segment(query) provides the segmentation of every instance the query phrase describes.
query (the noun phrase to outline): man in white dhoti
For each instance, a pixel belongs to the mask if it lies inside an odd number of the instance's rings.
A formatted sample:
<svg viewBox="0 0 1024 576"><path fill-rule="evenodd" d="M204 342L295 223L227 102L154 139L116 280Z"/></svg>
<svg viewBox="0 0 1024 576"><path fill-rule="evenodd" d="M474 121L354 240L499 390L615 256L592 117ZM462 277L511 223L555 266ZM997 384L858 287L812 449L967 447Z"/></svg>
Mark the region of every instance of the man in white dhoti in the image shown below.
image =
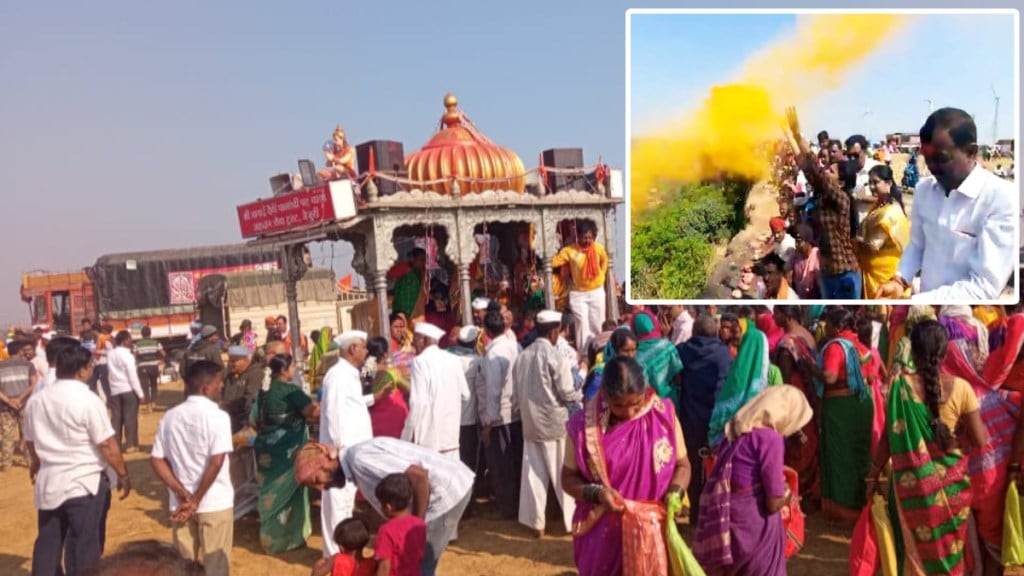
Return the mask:
<svg viewBox="0 0 1024 576"><path fill-rule="evenodd" d="M447 456L458 459L462 403L471 398L462 363L456 356L439 348L438 343L445 335L445 331L431 323L421 322L415 326L413 343L418 355L411 365L410 384L410 410L402 434L402 440L435 450Z"/></svg>
<svg viewBox="0 0 1024 576"><path fill-rule="evenodd" d="M513 368L514 395L512 404L520 410L523 426L524 449L518 522L536 530L538 538L544 537L547 498L549 486L553 485L563 514L564 527L567 533L571 531L575 501L562 490L561 472L565 455L565 438L569 404L582 402L582 394L574 385L571 363L555 348L561 329L562 313L545 309L537 315L538 339L519 355Z"/></svg>
<svg viewBox="0 0 1024 576"><path fill-rule="evenodd" d="M319 438L320 443L334 447L343 458L346 449L356 444L372 439L373 433L368 409L375 401L374 395L363 395L360 371L368 355L366 332L352 330L345 332L334 338L339 347L340 360L326 373L323 380ZM340 488L329 488L323 492L321 508L322 534L331 535L338 523L352 516L357 489L353 484ZM329 558L340 551L332 538L324 537L324 555Z"/></svg>

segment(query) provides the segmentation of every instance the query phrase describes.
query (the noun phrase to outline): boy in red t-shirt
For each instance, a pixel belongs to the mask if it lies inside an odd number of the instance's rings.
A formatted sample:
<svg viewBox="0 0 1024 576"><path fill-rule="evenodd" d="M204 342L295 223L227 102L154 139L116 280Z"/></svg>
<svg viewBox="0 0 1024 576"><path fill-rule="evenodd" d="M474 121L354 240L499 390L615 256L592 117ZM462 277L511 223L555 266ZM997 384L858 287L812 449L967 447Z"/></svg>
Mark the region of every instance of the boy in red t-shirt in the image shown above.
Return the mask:
<svg viewBox="0 0 1024 576"><path fill-rule="evenodd" d="M413 499L413 488L410 479L404 474L392 474L385 477L376 487L375 494L380 503L381 510L388 521L379 529L375 549L375 557L378 562L378 575L388 574L392 576L418 576L421 572L421 564L425 553L426 543L426 526L424 520L414 515L411 510Z"/></svg>
<svg viewBox="0 0 1024 576"><path fill-rule="evenodd" d="M363 558L363 550L369 541L369 531L363 521L354 518L350 518L338 524L333 532L333 539L342 551L331 558L323 558L314 565L311 576L373 576L377 570L377 563L373 558Z"/></svg>

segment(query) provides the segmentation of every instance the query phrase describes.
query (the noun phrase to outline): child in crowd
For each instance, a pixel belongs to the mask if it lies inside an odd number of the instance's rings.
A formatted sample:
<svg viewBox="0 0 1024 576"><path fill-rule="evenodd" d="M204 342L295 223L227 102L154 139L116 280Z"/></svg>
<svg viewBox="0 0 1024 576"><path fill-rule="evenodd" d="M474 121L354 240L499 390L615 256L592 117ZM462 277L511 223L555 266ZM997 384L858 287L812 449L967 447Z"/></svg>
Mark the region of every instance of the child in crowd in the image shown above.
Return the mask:
<svg viewBox="0 0 1024 576"><path fill-rule="evenodd" d="M375 549L379 575L404 576L418 576L421 572L421 566L426 546L426 526L423 519L412 514L413 492L412 481L404 474L392 474L385 477L376 487L375 494L380 503L381 511L388 520L378 531Z"/></svg>
<svg viewBox="0 0 1024 576"><path fill-rule="evenodd" d="M318 561L314 566L311 576L372 576L377 573L377 563L373 558L363 558L363 551L370 539L369 531L363 521L355 518L350 518L337 524L332 537L342 551L330 559L324 558Z"/></svg>

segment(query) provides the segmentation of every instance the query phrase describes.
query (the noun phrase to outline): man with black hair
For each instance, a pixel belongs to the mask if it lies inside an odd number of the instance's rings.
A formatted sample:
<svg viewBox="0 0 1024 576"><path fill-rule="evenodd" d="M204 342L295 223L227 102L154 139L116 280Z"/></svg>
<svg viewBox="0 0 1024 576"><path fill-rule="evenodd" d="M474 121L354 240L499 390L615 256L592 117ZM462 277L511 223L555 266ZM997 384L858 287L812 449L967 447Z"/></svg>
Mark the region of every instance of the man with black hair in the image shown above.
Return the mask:
<svg viewBox="0 0 1024 576"><path fill-rule="evenodd" d="M141 575L154 576L203 576L208 574L199 563L182 557L175 548L156 540L145 540L126 543L114 554L103 559L93 568L86 572L84 576L137 576Z"/></svg>
<svg viewBox="0 0 1024 576"><path fill-rule="evenodd" d="M110 394L108 401L111 411L112 424L119 442L124 435L124 443L122 447L126 453L132 453L138 450L138 415L140 403L146 401L138 375L138 370L132 349L133 343L130 333L124 329L115 335L115 349L108 354L108 375Z"/></svg>
<svg viewBox="0 0 1024 576"><path fill-rule="evenodd" d="M863 135L855 134L846 139L845 143L847 154L847 159L851 161L855 169L855 180L852 195L857 228L874 206L877 200L871 192L868 183L870 170L881 163L870 157L868 153L869 143Z"/></svg>
<svg viewBox="0 0 1024 576"><path fill-rule="evenodd" d="M576 348L581 351L590 339L599 333L601 324L606 318L606 298L605 283L608 271L608 255L604 247L596 241L597 227L594 222L587 220L577 221L578 237L575 242L561 249L552 259L551 265L556 268L565 265L570 267L572 285L569 294L569 305L576 319Z"/></svg>
<svg viewBox="0 0 1024 576"><path fill-rule="evenodd" d="M500 511L506 519L516 519L518 515L523 444L523 430L519 411L512 401L514 386L512 368L519 354L518 343L506 332L505 323L499 309L488 309L484 319L484 329L489 339L474 386L481 429L481 437L493 492Z"/></svg>
<svg viewBox="0 0 1024 576"><path fill-rule="evenodd" d="M81 346L80 342L74 338L63 336L52 338L46 346L45 353L49 369L44 377L39 380L33 391L33 394L38 393L53 383L57 380L56 371L56 356L59 351L64 348Z"/></svg>
<svg viewBox="0 0 1024 576"><path fill-rule="evenodd" d="M224 385L224 375L221 367L211 361L199 361L192 366L186 377L189 394L185 402L169 410L161 420L153 444L151 464L157 475L168 488L173 540L182 557L202 562L208 575L225 576L229 574L234 522L234 491L226 462L233 449L230 416L218 407Z"/></svg>
<svg viewBox="0 0 1024 576"><path fill-rule="evenodd" d="M160 364L165 358L165 353L160 342L152 338L152 329L147 325L142 327L141 332L142 339L134 342L134 352L138 369L138 375L144 392L147 411L151 413L156 400L158 385L160 377Z"/></svg>
<svg viewBox="0 0 1024 576"><path fill-rule="evenodd" d="M932 302L950 300L990 300L1000 297L1019 263L1019 250L1015 229L1019 221L1014 195L1019 194L1016 184L998 177L984 168L978 160L977 130L973 119L965 111L953 108L943 108L931 113L920 132L922 153L932 176L920 180L915 190L911 215L911 241L904 249L896 275L879 289L879 298L899 298L905 293L914 277L920 272L921 292L913 297Z"/></svg>
<svg viewBox="0 0 1024 576"><path fill-rule="evenodd" d="M760 274L764 280L765 288L765 293L764 298L772 300L798 300L799 298L795 290L792 290L785 277L786 262L773 251L759 261Z"/></svg>
<svg viewBox="0 0 1024 576"><path fill-rule="evenodd" d="M105 526L111 498L110 479L105 471L108 467L115 472L122 501L130 494L132 484L104 404L86 385L92 374L92 354L82 346L64 348L56 353L57 381L30 399L25 410L25 436L38 518L38 535L33 549L32 574L80 574L100 560L105 542Z"/></svg>

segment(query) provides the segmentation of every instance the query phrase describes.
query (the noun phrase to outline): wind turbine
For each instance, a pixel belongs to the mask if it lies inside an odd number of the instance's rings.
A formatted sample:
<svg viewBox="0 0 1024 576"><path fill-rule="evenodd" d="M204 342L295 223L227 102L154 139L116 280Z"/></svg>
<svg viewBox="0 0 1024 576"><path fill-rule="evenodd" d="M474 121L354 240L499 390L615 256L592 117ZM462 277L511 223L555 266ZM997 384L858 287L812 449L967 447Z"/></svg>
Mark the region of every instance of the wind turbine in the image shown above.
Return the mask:
<svg viewBox="0 0 1024 576"><path fill-rule="evenodd" d="M994 102L994 110L993 125L992 129L993 133L992 137L993 146L995 147L998 140L998 124L999 110L1000 98L997 94L994 87L994 82L991 86Z"/></svg>

